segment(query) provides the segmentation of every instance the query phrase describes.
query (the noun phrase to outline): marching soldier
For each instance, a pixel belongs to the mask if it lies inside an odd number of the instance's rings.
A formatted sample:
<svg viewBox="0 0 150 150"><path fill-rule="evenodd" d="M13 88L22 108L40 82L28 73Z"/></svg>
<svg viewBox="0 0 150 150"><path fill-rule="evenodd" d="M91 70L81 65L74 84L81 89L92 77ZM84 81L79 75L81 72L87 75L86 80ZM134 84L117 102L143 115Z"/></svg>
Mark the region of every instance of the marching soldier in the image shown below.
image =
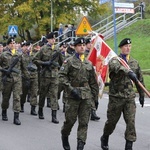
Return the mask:
<svg viewBox="0 0 150 150"><path fill-rule="evenodd" d="M39 102L39 112L38 110L39 119L44 119L43 108L45 104L45 98L47 95L51 98L50 99L52 114L52 122L56 124L60 122L58 121L56 116L57 114L58 104L58 100L57 96L58 92L58 71L63 62L62 57L59 51L52 48L55 42L54 34L53 33L49 33L51 34L48 34L46 38L47 38L48 43L44 45L41 49L35 56L33 59L33 61L37 66L41 66L42 67L41 72L40 83Z"/></svg>
<svg viewBox="0 0 150 150"><path fill-rule="evenodd" d="M60 83L65 87L67 98L65 102L65 120L61 131L63 148L66 150L70 150L69 139L68 139L72 128L78 117L79 125L78 124L77 143L77 150L83 150L86 141L87 135L88 124L91 110L91 105L92 101L97 94L98 96L98 85L94 69L91 63L85 59L84 53L85 51L85 42L84 38L79 38L74 42L76 53L72 56L65 60L61 68L60 67L59 79Z"/></svg>
<svg viewBox="0 0 150 150"><path fill-rule="evenodd" d="M131 39L129 38L125 38L120 42L119 46L121 50L121 54L118 56L121 57L130 66L131 70L129 70L123 66L117 58L113 58L109 63L109 75L110 79L109 90L109 100L107 114L107 120L104 127L103 134L101 138L101 148L104 150L109 150L108 142L109 138L109 137L113 132L120 117L122 113L126 124L125 138L126 142L125 146L125 150L132 150L132 145L134 144L132 143L136 141L135 118L136 109L135 98L135 94L132 81L134 82L136 86L139 93L139 100L142 107L144 106L144 94L143 90L141 90L138 84L138 79L141 83L145 84L143 82L143 78L142 76L140 67L137 61L130 56L131 46Z"/></svg>
<svg viewBox="0 0 150 150"><path fill-rule="evenodd" d="M19 119L20 105L20 97L22 92L21 73L23 71L27 79L28 77L29 79L29 75L22 61L22 58L14 48L15 44L15 42L13 38L9 38L7 42L7 47L0 57L0 63L2 70L3 85L2 96L2 105L1 103L2 111L2 119L3 121L7 121L8 119L7 114L7 110L9 106L9 102L12 91L13 93L13 102L14 120L14 124L18 125L22 124L21 123Z"/></svg>
<svg viewBox="0 0 150 150"><path fill-rule="evenodd" d="M0 71L0 93L1 91L2 89L2 72ZM3 43L0 43L0 56L2 54L3 50ZM1 93L0 94L0 98L1 97Z"/></svg>
<svg viewBox="0 0 150 150"><path fill-rule="evenodd" d="M38 84L38 78L37 67L36 65L32 63L32 59L34 55L35 51L31 51L32 47L30 42L26 42L22 44L22 48L23 52L22 59L24 63L25 65L26 63L26 67L30 75L30 79L26 79L23 73L22 76L22 83L23 83L22 87L23 87L22 89L23 93L21 97L21 112L24 112L24 103L26 102L27 94L31 93L30 94L30 100L31 110L30 114L36 116L37 114L35 109L36 109L37 104L37 100Z"/></svg>

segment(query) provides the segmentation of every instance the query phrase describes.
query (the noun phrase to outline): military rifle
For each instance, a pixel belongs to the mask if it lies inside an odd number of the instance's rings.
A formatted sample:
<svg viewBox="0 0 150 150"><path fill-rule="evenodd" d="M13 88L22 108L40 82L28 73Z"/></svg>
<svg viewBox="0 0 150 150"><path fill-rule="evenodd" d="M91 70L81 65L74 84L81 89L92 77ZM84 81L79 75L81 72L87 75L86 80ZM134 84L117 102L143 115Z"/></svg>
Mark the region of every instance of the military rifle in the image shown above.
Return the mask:
<svg viewBox="0 0 150 150"><path fill-rule="evenodd" d="M10 72L14 72L18 73L19 71L15 69L14 68L19 61L19 57L16 57L10 65L8 69L1 69L0 71L4 72L5 75L4 76L2 79L3 82L5 83L7 79L7 77L12 73Z"/></svg>

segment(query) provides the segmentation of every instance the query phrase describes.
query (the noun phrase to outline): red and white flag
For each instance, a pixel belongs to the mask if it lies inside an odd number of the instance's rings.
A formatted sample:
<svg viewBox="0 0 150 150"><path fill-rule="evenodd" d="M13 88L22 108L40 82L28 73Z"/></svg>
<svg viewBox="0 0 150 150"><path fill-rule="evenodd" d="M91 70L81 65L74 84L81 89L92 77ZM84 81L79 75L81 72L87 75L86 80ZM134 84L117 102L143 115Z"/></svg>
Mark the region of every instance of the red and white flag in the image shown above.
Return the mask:
<svg viewBox="0 0 150 150"><path fill-rule="evenodd" d="M99 95L101 99L103 92L103 91L105 84L106 78L107 80L108 68L108 64L110 60L114 57L116 57L124 67L130 70L130 68L129 66L122 58L118 57L116 53L106 44L102 38L104 38L100 35L98 35L94 38L93 43L93 45L91 50L88 56L88 60L92 62L92 63L95 68L99 85ZM139 86L140 86L145 93L150 97L150 94L144 86L138 81Z"/></svg>
<svg viewBox="0 0 150 150"><path fill-rule="evenodd" d="M96 72L99 85L99 96L102 97L103 91L107 77L108 71L108 64L110 60L114 57L117 57L117 55L104 41L101 37L102 36L96 36L94 40L93 41L93 45L88 57L88 61L89 59L95 67Z"/></svg>

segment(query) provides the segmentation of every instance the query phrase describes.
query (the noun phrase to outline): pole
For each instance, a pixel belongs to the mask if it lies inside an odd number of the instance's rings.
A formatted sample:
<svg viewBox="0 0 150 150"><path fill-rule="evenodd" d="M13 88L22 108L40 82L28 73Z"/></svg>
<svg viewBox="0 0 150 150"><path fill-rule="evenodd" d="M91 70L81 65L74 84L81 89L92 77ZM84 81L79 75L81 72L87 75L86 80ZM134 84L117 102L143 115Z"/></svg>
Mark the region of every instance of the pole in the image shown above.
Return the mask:
<svg viewBox="0 0 150 150"><path fill-rule="evenodd" d="M51 33L53 30L53 4L52 0L51 1Z"/></svg>
<svg viewBox="0 0 150 150"><path fill-rule="evenodd" d="M113 16L114 30L114 41L115 53L118 54L117 40L116 29L116 22L115 11L114 0L112 0L112 4Z"/></svg>

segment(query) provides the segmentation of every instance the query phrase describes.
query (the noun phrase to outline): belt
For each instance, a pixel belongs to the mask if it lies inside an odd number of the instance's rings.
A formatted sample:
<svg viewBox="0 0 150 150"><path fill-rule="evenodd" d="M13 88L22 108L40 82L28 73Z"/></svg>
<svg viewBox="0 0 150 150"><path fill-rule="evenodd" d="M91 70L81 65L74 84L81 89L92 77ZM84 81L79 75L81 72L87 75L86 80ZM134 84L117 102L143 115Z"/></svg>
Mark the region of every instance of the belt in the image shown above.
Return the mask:
<svg viewBox="0 0 150 150"><path fill-rule="evenodd" d="M84 87L89 86L88 82L84 82L86 83L72 83L71 86L76 87Z"/></svg>

